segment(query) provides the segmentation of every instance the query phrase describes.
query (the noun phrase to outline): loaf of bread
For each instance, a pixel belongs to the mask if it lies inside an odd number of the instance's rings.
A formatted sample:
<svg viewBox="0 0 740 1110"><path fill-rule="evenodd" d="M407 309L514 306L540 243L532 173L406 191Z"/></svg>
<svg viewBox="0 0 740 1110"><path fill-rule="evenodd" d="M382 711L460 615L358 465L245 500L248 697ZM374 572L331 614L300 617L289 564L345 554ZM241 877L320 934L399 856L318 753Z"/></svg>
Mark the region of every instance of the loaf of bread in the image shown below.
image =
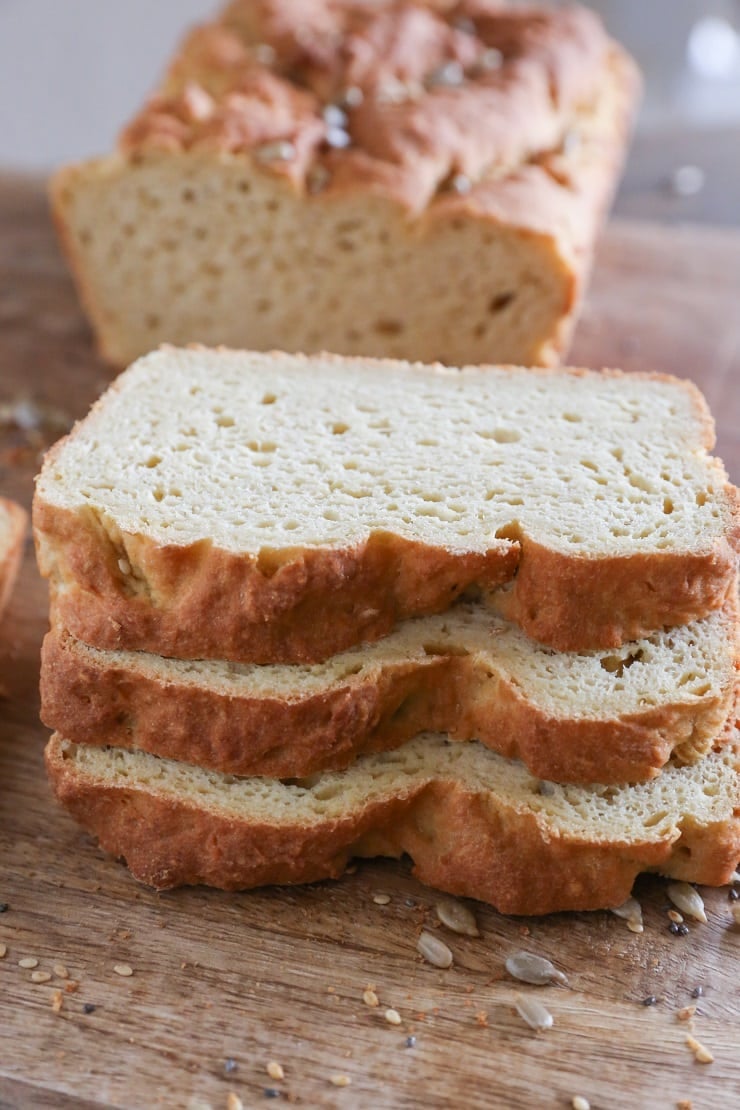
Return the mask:
<svg viewBox="0 0 740 1110"><path fill-rule="evenodd" d="M557 361L569 339L600 223L619 175L638 85L634 66L587 8L520 8L486 0L236 0L215 20L189 35L156 93L123 133L114 155L61 170L52 182L53 209L62 240L103 354L122 366L164 341L218 343L255 349L320 350L461 364L493 361L544 365Z"/></svg>
<svg viewBox="0 0 740 1110"><path fill-rule="evenodd" d="M54 734L46 750L47 768L58 799L107 850L125 859L135 877L160 889L198 882L231 890L271 883L307 882L340 875L353 856L410 856L420 880L447 892L488 901L503 912L525 914L619 906L628 896L639 871L654 871L683 880L719 885L728 882L740 858L737 733L720 751L689 767L670 767L648 784L629 787L565 786L539 782L520 764L495 755L478 744L450 744L437 734L423 734L395 751L363 757L348 770L290 782L261 778L236 778L143 753L76 744Z"/></svg>
<svg viewBox="0 0 740 1110"><path fill-rule="evenodd" d="M41 677L42 719L48 727L80 743L140 750L227 773L289 778L348 767L359 755L396 748L422 731L441 731L458 740L477 740L506 757L518 758L539 778L561 782L637 782L655 776L668 760L692 763L706 755L730 712L738 641L737 608L734 599L725 609L702 620L605 652L553 653L478 605L457 605L447 614L408 621L382 641L343 653L322 664L261 666L220 662L173 660L140 652L104 652L82 643L54 624L43 645Z"/></svg>
<svg viewBox="0 0 740 1110"><path fill-rule="evenodd" d="M317 662L358 643L379 639L401 619L446 610L463 592L474 590L539 640L563 651L615 646L667 625L686 623L720 607L734 585L738 530L737 497L719 461L706 454L713 441L713 425L700 394L690 384L661 376L506 368L451 369L366 360L166 348L140 361L118 379L77 429L48 453L37 486L34 511L39 565L51 582L57 620L78 639L105 650L145 650L158 655L265 663ZM491 592L513 579L511 590Z"/></svg>
<svg viewBox="0 0 740 1110"><path fill-rule="evenodd" d="M26 512L16 503L6 498L0 497L0 618L5 609L19 569L23 551L23 542L27 527L28 520Z"/></svg>

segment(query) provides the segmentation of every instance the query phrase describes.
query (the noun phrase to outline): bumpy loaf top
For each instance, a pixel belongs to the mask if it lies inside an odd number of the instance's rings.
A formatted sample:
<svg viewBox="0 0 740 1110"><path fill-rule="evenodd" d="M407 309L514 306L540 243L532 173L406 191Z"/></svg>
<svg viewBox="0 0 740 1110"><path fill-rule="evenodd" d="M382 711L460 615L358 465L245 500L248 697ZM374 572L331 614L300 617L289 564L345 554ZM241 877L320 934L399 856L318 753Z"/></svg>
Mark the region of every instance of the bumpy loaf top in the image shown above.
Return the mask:
<svg viewBox="0 0 740 1110"><path fill-rule="evenodd" d="M234 0L218 19L191 32L159 89L123 133L120 150L134 158L148 151L249 152L266 171L284 176L309 193L357 185L393 196L417 210L434 200L439 204L493 205L490 193L502 179L521 177L520 186L545 191L548 180L568 189L573 172L588 171L578 161L579 138L587 138L606 111L614 119L614 100L623 100L622 122L635 90L635 71L592 13L582 8L512 8L492 0ZM613 162L620 136L603 134L600 151L590 146L590 160Z"/></svg>

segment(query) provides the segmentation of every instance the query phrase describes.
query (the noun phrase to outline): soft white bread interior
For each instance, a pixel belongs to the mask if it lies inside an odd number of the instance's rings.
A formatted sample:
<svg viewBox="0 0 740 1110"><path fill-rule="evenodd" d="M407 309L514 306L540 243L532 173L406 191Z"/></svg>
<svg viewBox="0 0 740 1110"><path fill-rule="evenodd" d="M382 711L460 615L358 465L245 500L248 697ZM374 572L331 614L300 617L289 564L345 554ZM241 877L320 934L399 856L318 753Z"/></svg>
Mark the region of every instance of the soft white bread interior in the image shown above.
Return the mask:
<svg viewBox="0 0 740 1110"><path fill-rule="evenodd" d="M23 551L23 542L29 520L24 509L14 501L0 497L0 618L5 609L19 569Z"/></svg>
<svg viewBox="0 0 740 1110"><path fill-rule="evenodd" d="M612 646L664 625L683 623L719 607L734 581L738 532L736 496L719 461L706 453L713 441L713 425L700 394L688 383L660 376L487 367L460 369L366 360L165 348L141 360L117 380L82 423L47 456L35 493L35 528L41 569L50 579L62 622L75 636L99 647L144 649L165 655L270 662L317 661L361 641L384 636L398 619L446 609L466 588L487 591L517 576L513 590L503 596L504 611L535 637L561 649Z"/></svg>

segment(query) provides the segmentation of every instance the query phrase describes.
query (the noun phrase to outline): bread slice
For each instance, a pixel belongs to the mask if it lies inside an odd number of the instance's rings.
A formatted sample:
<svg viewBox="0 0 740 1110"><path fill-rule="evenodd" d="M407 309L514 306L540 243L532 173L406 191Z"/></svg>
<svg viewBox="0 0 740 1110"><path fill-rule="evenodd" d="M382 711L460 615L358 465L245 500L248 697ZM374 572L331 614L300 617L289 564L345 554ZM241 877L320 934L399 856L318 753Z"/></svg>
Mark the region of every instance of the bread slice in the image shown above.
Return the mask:
<svg viewBox="0 0 740 1110"><path fill-rule="evenodd" d="M188 37L156 94L126 129L113 155L63 169L53 180L52 199L57 226L104 355L122 367L163 341L220 343L257 349L320 350L432 361L549 364L558 360L570 336L590 265L596 233L619 176L638 85L634 67L586 8L503 10L497 0L454 3L329 0L287 5L284 0L237 0L223 15Z"/></svg>
<svg viewBox="0 0 740 1110"><path fill-rule="evenodd" d="M630 787L583 787L542 784L520 764L506 760L477 744L450 744L441 735L423 734L395 751L362 758L348 770L287 782L263 778L235 778L143 753L76 744L55 734L46 749L47 767L57 798L108 851L124 858L135 877L159 889L200 882L230 890L266 884L305 882L339 876L353 856L410 856L420 880L449 892L488 901L503 912L522 914L605 908L623 903L640 871L654 871L685 880L717 885L728 882L740 858L737 734L726 748L691 767L670 767L648 784Z"/></svg>
<svg viewBox="0 0 740 1110"><path fill-rule="evenodd" d="M6 606L16 579L23 553L23 542L27 527L28 519L26 512L20 505L6 498L0 497L0 618Z"/></svg>
<svg viewBox="0 0 740 1110"><path fill-rule="evenodd" d="M514 578L513 588L498 598L502 611L534 637L562 651L614 646L665 625L685 623L721 606L734 581L738 532L737 495L718 460L706 455L714 437L711 419L700 394L690 384L661 376L506 368L452 369L367 360L166 348L141 360L115 382L85 421L48 453L37 486L34 512L39 565L50 581L58 618L79 640L107 650L140 650L181 658L212 658L261 663L320 661L355 644L384 636L400 619L445 610L467 589L484 594Z"/></svg>
<svg viewBox="0 0 740 1110"><path fill-rule="evenodd" d="M220 662L170 660L145 653L100 651L81 642L56 625L44 640L41 674L42 720L49 727L82 743L136 749L232 774L295 777L347 766L360 755L395 748L422 731L440 731L460 740L476 739L504 756L521 759L535 776L561 782L636 782L655 776L669 758L692 763L706 754L730 713L738 641L736 601L706 619L605 652L553 653L478 605L459 605L446 614L406 622L381 642L349 651L323 664L261 666Z"/></svg>

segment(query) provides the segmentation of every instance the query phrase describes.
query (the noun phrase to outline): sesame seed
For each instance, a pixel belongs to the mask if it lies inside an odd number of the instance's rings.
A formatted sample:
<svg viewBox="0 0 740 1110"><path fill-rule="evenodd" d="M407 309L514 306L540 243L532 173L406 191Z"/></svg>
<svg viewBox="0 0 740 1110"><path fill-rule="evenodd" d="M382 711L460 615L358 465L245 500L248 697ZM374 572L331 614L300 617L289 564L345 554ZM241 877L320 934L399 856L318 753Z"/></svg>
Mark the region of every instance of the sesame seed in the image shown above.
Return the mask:
<svg viewBox="0 0 740 1110"><path fill-rule="evenodd" d="M735 925L740 926L740 902L731 907L731 911L734 921Z"/></svg>
<svg viewBox="0 0 740 1110"><path fill-rule="evenodd" d="M266 1069L267 1073L272 1080L283 1080L285 1076L283 1067L275 1060L272 1060L268 1062Z"/></svg>
<svg viewBox="0 0 740 1110"><path fill-rule="evenodd" d="M674 910L669 910L667 914L668 918L672 921L678 924L683 923L684 919L682 915L678 911Z"/></svg>
<svg viewBox="0 0 740 1110"><path fill-rule="evenodd" d="M33 983L42 983L50 981L52 977L51 973L44 971L37 971L32 971L30 978Z"/></svg>
<svg viewBox="0 0 740 1110"><path fill-rule="evenodd" d="M689 1021L695 1014L697 1009L696 1005L690 1005L682 1008L677 1011L677 1019L680 1021Z"/></svg>
<svg viewBox="0 0 740 1110"><path fill-rule="evenodd" d="M708 1049L691 1035L687 1035L686 1043L693 1053L697 1062L704 1064L710 1063L714 1061L714 1056Z"/></svg>
<svg viewBox="0 0 740 1110"><path fill-rule="evenodd" d="M120 572L124 575L130 575L132 570L131 565L126 559L122 558L118 560L118 565Z"/></svg>
<svg viewBox="0 0 740 1110"><path fill-rule="evenodd" d="M83 1006L83 1012L88 1015L94 1013L96 1009L95 1004L89 1003L85 1003Z"/></svg>
<svg viewBox="0 0 740 1110"><path fill-rule="evenodd" d="M372 988L368 987L363 993L363 1002L369 1007L377 1007L379 1004L379 1000L377 994Z"/></svg>
<svg viewBox="0 0 740 1110"><path fill-rule="evenodd" d="M57 1014L61 1012L63 1005L63 994L61 990L55 990L52 995L51 1005L54 1012Z"/></svg>
<svg viewBox="0 0 740 1110"><path fill-rule="evenodd" d="M402 1024L402 1019L398 1011L392 1008L390 1008L385 1010L384 1017L387 1023L397 1026Z"/></svg>
<svg viewBox="0 0 740 1110"><path fill-rule="evenodd" d="M134 973L130 965L124 964L115 964L113 970L118 976L125 977L131 977Z"/></svg>
<svg viewBox="0 0 740 1110"><path fill-rule="evenodd" d="M385 893L377 893L373 895L373 902L378 905L386 905L390 903L391 899L389 895Z"/></svg>
<svg viewBox="0 0 740 1110"><path fill-rule="evenodd" d="M226 1104L227 1110L244 1110L244 1105L240 1097L233 1092L231 1092L227 1095Z"/></svg>
<svg viewBox="0 0 740 1110"><path fill-rule="evenodd" d="M515 1007L518 1013L529 1026L537 1031L543 1031L552 1027L554 1023L553 1016L539 1000L531 996L525 996L518 995L515 999Z"/></svg>
<svg viewBox="0 0 740 1110"><path fill-rule="evenodd" d="M39 962L37 958L33 957L26 957L19 960L18 966L24 969L33 969L37 967Z"/></svg>
<svg viewBox="0 0 740 1110"><path fill-rule="evenodd" d="M573 1097L572 1102L572 1106L573 1110L590 1110L590 1103L585 1097L578 1095Z"/></svg>
<svg viewBox="0 0 740 1110"><path fill-rule="evenodd" d="M336 1087L343 1088L351 1085L351 1081L350 1077L344 1074L331 1075L329 1082Z"/></svg>
<svg viewBox="0 0 740 1110"><path fill-rule="evenodd" d="M7 945L3 943L0 943L0 959L6 958L7 950Z"/></svg>
<svg viewBox="0 0 740 1110"><path fill-rule="evenodd" d="M65 965L57 963L53 966L53 970L54 974L59 978L66 979L69 977L69 972Z"/></svg>

